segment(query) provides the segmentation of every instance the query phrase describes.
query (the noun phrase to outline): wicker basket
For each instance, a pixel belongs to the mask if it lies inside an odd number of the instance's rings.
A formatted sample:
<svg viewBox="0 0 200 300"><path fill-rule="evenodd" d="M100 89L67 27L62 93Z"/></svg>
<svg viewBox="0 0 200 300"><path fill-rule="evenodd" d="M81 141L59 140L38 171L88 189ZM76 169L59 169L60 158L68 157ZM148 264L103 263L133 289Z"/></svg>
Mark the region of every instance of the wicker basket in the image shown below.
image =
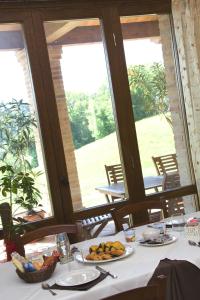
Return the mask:
<svg viewBox="0 0 200 300"><path fill-rule="evenodd" d="M32 272L26 272L24 273L20 272L17 268L16 271L17 275L22 279L28 283L35 283L44 281L50 278L54 271L56 266L57 262L54 262L50 267L49 265L48 269Z"/></svg>

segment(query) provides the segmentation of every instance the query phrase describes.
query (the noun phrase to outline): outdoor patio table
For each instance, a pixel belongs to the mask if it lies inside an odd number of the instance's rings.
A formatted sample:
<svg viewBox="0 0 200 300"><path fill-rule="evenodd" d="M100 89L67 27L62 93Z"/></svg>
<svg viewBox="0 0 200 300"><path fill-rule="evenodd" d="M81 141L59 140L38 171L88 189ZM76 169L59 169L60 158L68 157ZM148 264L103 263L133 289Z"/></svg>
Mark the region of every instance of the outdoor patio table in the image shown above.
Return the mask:
<svg viewBox="0 0 200 300"><path fill-rule="evenodd" d="M115 183L108 185L96 187L95 189L102 193L106 194L104 195L109 195L115 197L119 197L124 198L125 196L125 192L124 183L122 182L117 182L119 183ZM144 177L144 184L145 190L152 189L157 189L157 188L162 186L163 178L162 174L158 176L148 176Z"/></svg>
<svg viewBox="0 0 200 300"><path fill-rule="evenodd" d="M145 247L136 243L135 248L135 253L126 258L102 264L100 265L114 274L118 275L118 279L114 279L108 276L102 281L88 291L55 290L57 294L56 299L61 300L70 300L74 299L79 300L88 300L101 299L110 295L131 289L143 286L147 284L160 260L165 258L187 260L199 267L200 267L200 262L199 247L190 246L183 234L176 233L178 240L174 243L165 246L155 247ZM41 284L28 284L19 279L16 274L13 265L10 263L0 264L0 293L1 299L12 300L36 300L41 299L43 300L52 299L53 296L46 290L41 290ZM83 264L75 261L61 266L59 263L52 277L48 282L52 285L58 277L63 274L66 274L69 270L90 268L94 268L94 265ZM87 247L92 244L96 244L103 240L119 240L124 242L123 232L121 232L116 235L111 237L98 238L82 242L76 245L80 248L79 249ZM136 229L136 236L139 237L144 229L144 225ZM192 214L196 216L200 216L200 212Z"/></svg>

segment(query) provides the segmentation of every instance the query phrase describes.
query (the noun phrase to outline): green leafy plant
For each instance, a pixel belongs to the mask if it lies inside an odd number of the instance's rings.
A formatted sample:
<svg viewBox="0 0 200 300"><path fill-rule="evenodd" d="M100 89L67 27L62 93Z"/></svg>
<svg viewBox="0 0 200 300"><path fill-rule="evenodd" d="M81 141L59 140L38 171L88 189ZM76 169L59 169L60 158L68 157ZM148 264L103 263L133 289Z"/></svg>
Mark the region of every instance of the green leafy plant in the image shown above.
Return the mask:
<svg viewBox="0 0 200 300"><path fill-rule="evenodd" d="M41 205L39 204L41 197L40 191L36 188L36 180L43 172L34 172L33 169L38 165L37 161L37 157L35 149L35 137L34 130L37 126L35 115L31 110L30 105L22 100L11 99L13 101L2 103L0 105L0 140L1 144L0 155L0 201L8 202L10 205L13 218L19 208L29 212ZM23 227L23 225L20 221L20 224L14 226L13 230L17 231Z"/></svg>
<svg viewBox="0 0 200 300"><path fill-rule="evenodd" d="M37 126L36 118L33 112L31 112L30 105L31 104L24 102L23 98L19 100L12 99L12 101L0 104L0 140L1 144L0 155L0 161L1 161L7 164L12 164L17 171L29 169L30 170L37 165L37 160L35 148L35 141L34 130Z"/></svg>
<svg viewBox="0 0 200 300"><path fill-rule="evenodd" d="M8 201L11 209L12 215L14 215L16 210L20 207L30 211L35 207L40 205L39 201L41 197L40 192L35 185L35 178L36 174L25 172L27 173L19 172L15 172L13 167L9 165L2 165L0 168L0 175L1 173L0 182L0 191L4 199ZM9 224L11 227L10 229L11 235L13 230L17 233L21 233L23 229L23 222L20 221L19 224L15 225L14 227ZM37 174L38 176L41 174Z"/></svg>

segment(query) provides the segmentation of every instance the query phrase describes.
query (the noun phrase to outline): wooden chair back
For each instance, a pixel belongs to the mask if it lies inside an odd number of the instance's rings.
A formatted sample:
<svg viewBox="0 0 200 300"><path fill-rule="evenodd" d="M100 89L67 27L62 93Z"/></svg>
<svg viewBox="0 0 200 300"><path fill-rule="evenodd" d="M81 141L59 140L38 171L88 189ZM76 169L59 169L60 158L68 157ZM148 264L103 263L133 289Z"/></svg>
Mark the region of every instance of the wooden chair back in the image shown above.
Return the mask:
<svg viewBox="0 0 200 300"><path fill-rule="evenodd" d="M122 182L124 181L124 179L122 165L120 164L116 164L114 165L105 165L105 168L108 181L109 185L113 183Z"/></svg>
<svg viewBox="0 0 200 300"><path fill-rule="evenodd" d="M177 198L167 199L163 200L163 205L164 213L166 217L169 217L176 213L184 213L184 207L183 198L181 197L175 197ZM180 177L178 172L174 172L172 173L168 173L164 174L163 185L162 187L164 191L174 189L181 186L180 181Z"/></svg>
<svg viewBox="0 0 200 300"><path fill-rule="evenodd" d="M78 230L77 225L71 224L64 224L60 225L54 225L42 227L40 228L26 233L18 239L18 243L21 244L23 250L22 251L20 254L24 256L25 255L25 251L24 246L29 243L34 241L46 237L44 236L54 235L62 232L66 232L68 234L74 234L78 235Z"/></svg>
<svg viewBox="0 0 200 300"><path fill-rule="evenodd" d="M123 230L123 224L127 224L127 216L131 216L131 220L133 220L133 224L130 224L130 226L135 225L133 226L138 226L146 224L151 223L150 217L149 210L156 209L162 210L160 211L162 215L163 205L161 202L157 201L142 201L144 202L139 202L131 204L126 204L122 207L118 209L115 209L111 210L111 212L113 219L115 223L117 233L118 232L122 230Z"/></svg>
<svg viewBox="0 0 200 300"><path fill-rule="evenodd" d="M13 223L12 218L12 214L11 209L9 203L8 203L5 202L0 204L0 212L1 220L3 231L4 239L10 239L11 237L11 230Z"/></svg>
<svg viewBox="0 0 200 300"><path fill-rule="evenodd" d="M160 156L154 157L153 155L152 159L156 168L158 176L159 175L163 175L170 172L177 172L178 170L178 166L176 154L174 153L175 154L171 154Z"/></svg>
<svg viewBox="0 0 200 300"><path fill-rule="evenodd" d="M166 300L166 277L162 275L157 277L154 284L153 285L149 285L144 287L138 288L120 293L103 299L104 300Z"/></svg>

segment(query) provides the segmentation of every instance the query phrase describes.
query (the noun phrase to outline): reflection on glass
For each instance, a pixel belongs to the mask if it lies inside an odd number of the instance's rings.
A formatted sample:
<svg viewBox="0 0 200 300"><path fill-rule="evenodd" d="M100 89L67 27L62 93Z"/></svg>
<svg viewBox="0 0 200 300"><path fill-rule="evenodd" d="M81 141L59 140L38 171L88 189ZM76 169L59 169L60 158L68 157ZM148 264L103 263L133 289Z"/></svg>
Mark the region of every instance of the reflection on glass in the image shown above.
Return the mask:
<svg viewBox="0 0 200 300"><path fill-rule="evenodd" d="M166 18L164 24L163 17L155 15L147 15L143 16L121 17L121 23L127 68L129 79L129 83L138 141L146 194L153 193L163 190L168 190L179 187L191 183L183 125L180 113L180 106L176 84L173 58L171 49L170 28L166 28ZM168 178L163 178L166 173L170 175Z"/></svg>
<svg viewBox="0 0 200 300"><path fill-rule="evenodd" d="M114 197L106 196L104 192L97 190L98 187L108 185L108 179L106 173L105 165L112 165L121 164L118 147L110 93L108 82L104 51L101 34L100 23L98 19L92 19L88 20L78 20L47 22L44 24L55 91L65 154L67 168L68 172L74 210L94 206L105 203L114 199ZM122 177L123 173L121 169Z"/></svg>
<svg viewBox="0 0 200 300"><path fill-rule="evenodd" d="M36 221L52 215L52 211L42 151L42 146L40 138L39 126L35 104L34 94L32 86L31 77L25 45L23 37L23 32L21 24L0 24L0 80L1 84L0 95L0 138L1 142L0 157L0 166L4 168L0 171L1 188L0 203L7 201L12 205L12 213L16 218L23 217L28 221ZM8 178L10 187L3 181L3 177ZM31 188L33 182L35 189Z"/></svg>

